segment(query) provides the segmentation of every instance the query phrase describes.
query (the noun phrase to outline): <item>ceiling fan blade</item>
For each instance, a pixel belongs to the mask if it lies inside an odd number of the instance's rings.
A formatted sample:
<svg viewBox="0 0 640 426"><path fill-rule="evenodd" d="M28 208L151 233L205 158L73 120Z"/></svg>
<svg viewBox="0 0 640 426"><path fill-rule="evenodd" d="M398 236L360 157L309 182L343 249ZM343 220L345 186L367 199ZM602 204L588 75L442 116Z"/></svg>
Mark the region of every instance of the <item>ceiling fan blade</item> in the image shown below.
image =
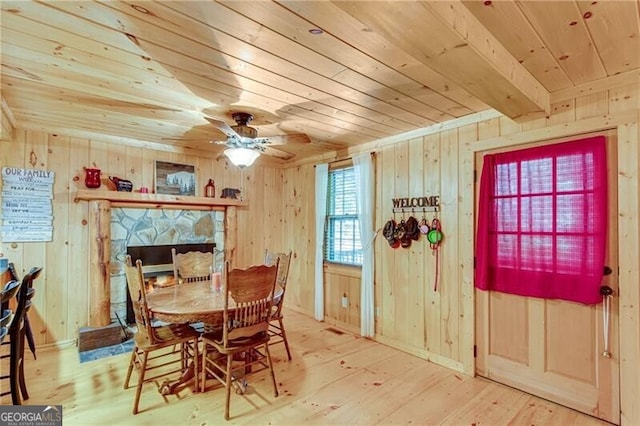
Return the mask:
<svg viewBox="0 0 640 426"><path fill-rule="evenodd" d="M260 139L267 139L267 144L272 145L297 144L306 143L310 143L309 137L305 134L284 134L286 135L268 136L263 137Z"/></svg>
<svg viewBox="0 0 640 426"><path fill-rule="evenodd" d="M293 158L295 155L285 151L267 146L263 146L264 150L262 153L269 156L284 160L288 160Z"/></svg>
<svg viewBox="0 0 640 426"><path fill-rule="evenodd" d="M237 134L229 125L222 121L214 119L207 117L204 118L208 121L230 138L235 138L240 139L240 135Z"/></svg>
<svg viewBox="0 0 640 426"><path fill-rule="evenodd" d="M212 138L208 137L204 137L196 138L191 137L187 138L181 137L172 138L164 137L165 138L161 138L161 140L166 141L174 141L195 142L211 142Z"/></svg>

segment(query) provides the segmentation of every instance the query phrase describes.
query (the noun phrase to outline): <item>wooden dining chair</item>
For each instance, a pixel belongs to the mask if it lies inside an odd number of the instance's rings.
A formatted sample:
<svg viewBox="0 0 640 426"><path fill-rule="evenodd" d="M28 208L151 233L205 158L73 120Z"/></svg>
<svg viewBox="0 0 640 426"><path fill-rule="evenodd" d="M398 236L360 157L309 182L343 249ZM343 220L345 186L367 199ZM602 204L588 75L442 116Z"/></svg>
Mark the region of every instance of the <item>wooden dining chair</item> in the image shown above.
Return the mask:
<svg viewBox="0 0 640 426"><path fill-rule="evenodd" d="M15 312L9 328L9 365L8 374L0 376L0 379L8 379L10 390L1 392L0 396L11 394L13 405L21 405L23 400L29 399L24 372L24 350L26 334L26 317L32 305L32 300L35 294L35 288L33 288L33 283L39 276L42 271L43 267L33 267L22 279L17 295L17 302ZM3 355L2 358L8 357Z"/></svg>
<svg viewBox="0 0 640 426"><path fill-rule="evenodd" d="M215 251L208 252L196 251L191 251L184 253L177 253L176 248L171 248L175 281L179 283L211 280L212 274L215 270Z"/></svg>
<svg viewBox="0 0 640 426"><path fill-rule="evenodd" d="M269 332L271 336L270 345L280 343L284 344L289 362L292 358L283 321L283 306L292 254L291 250L287 253L279 252L272 252L267 249L265 252L265 264L269 265L278 264L277 284L281 287L283 291L281 297L274 301L274 305L270 323Z"/></svg>
<svg viewBox="0 0 640 426"><path fill-rule="evenodd" d="M1 312L0 323L0 342L2 346L11 344L11 341L4 342L9 332L10 326L15 316L13 311L10 305L10 301L15 297L21 286L21 282L17 280L13 279L6 283L2 290L1 297L0 314ZM9 363L9 368L5 369L9 373L0 375L0 396L11 394L12 386L10 382L12 378L11 372L13 372L11 360ZM9 382L7 389L9 390L2 390L4 382ZM10 357L10 349L9 354L3 355L0 358L5 359ZM3 367L1 370L5 370Z"/></svg>
<svg viewBox="0 0 640 426"><path fill-rule="evenodd" d="M203 334L201 390L205 390L207 376L212 376L225 386L226 391L225 408L225 419L229 421L230 396L232 387L236 386L239 394L244 394L247 376L269 368L275 396L279 395L268 344L270 336L268 332L277 274L277 264L270 266L263 265L253 266L246 269L230 269L229 262L226 262L223 277L224 306L222 330Z"/></svg>
<svg viewBox="0 0 640 426"><path fill-rule="evenodd" d="M138 259L135 266L131 264L131 257L127 255L125 263L125 273L129 292L133 305L137 330L134 336L135 344L130 360L124 384L124 389L128 388L133 370L137 370L138 378L133 408L133 414L137 414L139 410L139 402L143 383L154 382L167 402L167 398L163 390L169 381L169 377L176 376L176 380L180 379L183 374L189 374L192 368L194 377L194 391L197 391L198 381L198 345L199 333L187 324L171 324L153 327L151 321L151 317L147 302L147 298L142 269L142 262ZM159 379L165 377L166 381L160 384Z"/></svg>
<svg viewBox="0 0 640 426"><path fill-rule="evenodd" d="M24 334L30 350L35 360L36 358L36 351L35 340L27 311L24 316ZM12 280L22 281L19 277L16 270L14 263L10 261L8 268L9 273Z"/></svg>

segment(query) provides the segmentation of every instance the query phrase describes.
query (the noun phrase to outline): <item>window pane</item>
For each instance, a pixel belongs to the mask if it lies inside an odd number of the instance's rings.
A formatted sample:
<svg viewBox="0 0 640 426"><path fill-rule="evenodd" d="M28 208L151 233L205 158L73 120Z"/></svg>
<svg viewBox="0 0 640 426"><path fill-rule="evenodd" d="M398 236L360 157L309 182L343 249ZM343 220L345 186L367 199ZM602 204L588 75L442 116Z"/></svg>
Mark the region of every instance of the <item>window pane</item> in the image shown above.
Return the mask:
<svg viewBox="0 0 640 426"><path fill-rule="evenodd" d="M515 256L513 256L513 253L517 252L517 235L503 234L497 234L497 248L496 252L497 256L497 266L507 268L516 268Z"/></svg>
<svg viewBox="0 0 640 426"><path fill-rule="evenodd" d="M594 159L592 153L579 154L560 156L557 159L557 165L558 169L557 176L557 186L559 192L574 191L592 190L594 186Z"/></svg>
<svg viewBox="0 0 640 426"><path fill-rule="evenodd" d="M557 197L557 232L581 232L585 230L585 224L588 228L588 224L584 220L586 215L582 214L579 216L576 215L576 211L584 212L589 217L588 211L589 207L585 202L589 197L584 194L575 194L571 195L563 195Z"/></svg>
<svg viewBox="0 0 640 426"><path fill-rule="evenodd" d="M510 198L504 198L496 199L495 202L497 211L496 214L496 230L500 232L515 232L518 228L518 214L517 205L518 201L517 198L512 197Z"/></svg>
<svg viewBox="0 0 640 426"><path fill-rule="evenodd" d="M521 243L520 260L521 263L520 268L524 270L553 272L553 237L548 235L537 235L522 235L520 238Z"/></svg>
<svg viewBox="0 0 640 426"><path fill-rule="evenodd" d="M325 234L325 260L333 262L358 265L362 265L362 250L359 231L359 223L357 217L357 196L355 184L355 172L354 167L331 170L329 174L329 178L327 224Z"/></svg>
<svg viewBox="0 0 640 426"><path fill-rule="evenodd" d="M553 196L532 196L530 197L523 197L521 203L522 205L520 219L521 217L521 232L553 232Z"/></svg>
<svg viewBox="0 0 640 426"><path fill-rule="evenodd" d="M495 195L498 196L517 194L517 171L518 163L506 163L504 164L500 164L496 166L496 182Z"/></svg>
<svg viewBox="0 0 640 426"><path fill-rule="evenodd" d="M531 194L548 193L552 192L553 186L553 158L542 158L533 160L525 161L521 162L521 194Z"/></svg>

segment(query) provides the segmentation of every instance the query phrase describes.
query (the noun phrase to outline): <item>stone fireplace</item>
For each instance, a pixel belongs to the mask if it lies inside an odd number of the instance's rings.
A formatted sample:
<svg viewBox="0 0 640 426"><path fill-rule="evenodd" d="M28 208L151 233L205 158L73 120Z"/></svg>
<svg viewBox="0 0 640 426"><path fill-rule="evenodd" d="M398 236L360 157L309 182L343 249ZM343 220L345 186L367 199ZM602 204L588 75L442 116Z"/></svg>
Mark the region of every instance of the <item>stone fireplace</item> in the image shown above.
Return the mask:
<svg viewBox="0 0 640 426"><path fill-rule="evenodd" d="M104 327L114 323L115 312L123 313L126 306L126 291L123 267L127 245L158 245L208 241L216 244L220 258L234 266L236 252L238 227L237 220L237 209L247 206L246 201L233 199L110 191L78 190L74 198L75 202L88 201L89 263L89 328ZM112 280L121 282L112 286ZM112 296L112 288L117 295Z"/></svg>
<svg viewBox="0 0 640 426"><path fill-rule="evenodd" d="M170 250L172 246L179 246L182 250L192 246L196 250L216 246L216 264L222 264L224 260L224 251L225 233L224 224L225 216L224 211L182 210L126 208L113 208L111 212L111 243L110 276L111 302L110 314L112 322L131 322L127 310L128 291L123 266L127 252L140 253L141 247L148 247L154 251L162 250L158 261L142 258L143 266L153 266L152 273L145 273L145 278L173 277ZM138 248L132 251L132 247ZM135 262L135 256L131 256Z"/></svg>

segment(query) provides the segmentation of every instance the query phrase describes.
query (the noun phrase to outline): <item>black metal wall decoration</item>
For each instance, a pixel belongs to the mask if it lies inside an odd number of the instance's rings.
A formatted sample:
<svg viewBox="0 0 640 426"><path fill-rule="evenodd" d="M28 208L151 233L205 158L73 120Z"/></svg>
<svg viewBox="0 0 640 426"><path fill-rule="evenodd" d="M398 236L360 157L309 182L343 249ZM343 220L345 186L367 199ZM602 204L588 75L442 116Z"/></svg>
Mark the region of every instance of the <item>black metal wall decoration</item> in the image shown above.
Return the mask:
<svg viewBox="0 0 640 426"><path fill-rule="evenodd" d="M439 212L440 202L439 196L422 196L420 197L392 198L393 208L393 213L402 213L425 212Z"/></svg>

